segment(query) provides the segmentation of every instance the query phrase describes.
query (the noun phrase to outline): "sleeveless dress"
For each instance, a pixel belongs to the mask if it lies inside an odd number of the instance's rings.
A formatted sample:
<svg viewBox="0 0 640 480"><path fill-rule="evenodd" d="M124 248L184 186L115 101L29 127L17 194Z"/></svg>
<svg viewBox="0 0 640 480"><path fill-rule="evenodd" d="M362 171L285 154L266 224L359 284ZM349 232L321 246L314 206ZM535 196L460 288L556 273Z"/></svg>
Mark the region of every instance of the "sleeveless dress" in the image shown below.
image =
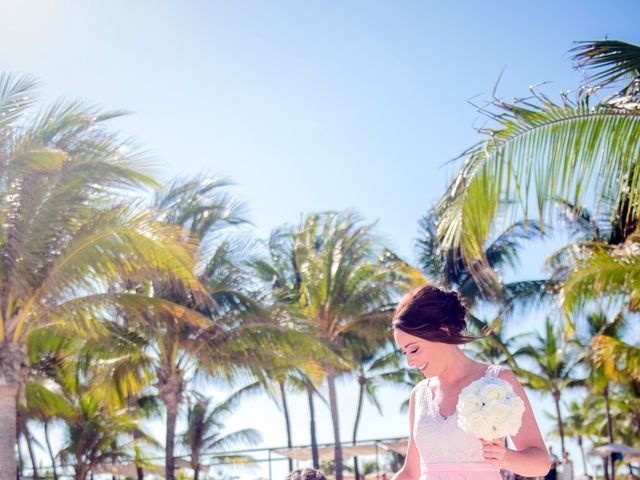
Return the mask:
<svg viewBox="0 0 640 480"><path fill-rule="evenodd" d="M420 480L502 480L499 467L483 462L481 443L477 438L464 432L457 424L457 411L445 419L440 413L439 404L441 398L435 398L430 387L438 382L437 376L421 381L415 388L415 405L413 435L415 443L420 455L421 473ZM501 372L501 367L496 365L490 365L484 376L496 376Z"/></svg>

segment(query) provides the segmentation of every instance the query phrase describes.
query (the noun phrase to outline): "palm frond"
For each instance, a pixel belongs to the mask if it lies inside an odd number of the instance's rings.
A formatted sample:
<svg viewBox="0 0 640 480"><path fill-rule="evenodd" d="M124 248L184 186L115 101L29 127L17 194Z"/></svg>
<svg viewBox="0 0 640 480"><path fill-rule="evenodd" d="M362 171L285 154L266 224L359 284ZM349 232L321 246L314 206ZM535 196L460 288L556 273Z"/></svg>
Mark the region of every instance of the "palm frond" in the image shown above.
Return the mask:
<svg viewBox="0 0 640 480"><path fill-rule="evenodd" d="M598 243L584 243L579 245L579 254L576 259L576 265L562 286L561 293L561 299L565 309L569 312L583 305L586 301L603 296L609 296L615 299L626 298L632 311L640 308L640 252L637 235L633 234L622 246L610 246Z"/></svg>
<svg viewBox="0 0 640 480"><path fill-rule="evenodd" d="M579 68L595 71L588 81L603 86L624 79L633 79L640 76L640 47L626 42L614 40L602 40L598 41L581 41L569 52L573 54L573 59Z"/></svg>
<svg viewBox="0 0 640 480"><path fill-rule="evenodd" d="M640 145L640 116L611 109L592 109L587 98L579 95L574 104L565 97L562 104L557 104L539 94L534 94L534 100L513 103L495 102L497 113L487 112L498 124L498 128L483 130L488 138L467 152L465 164L437 206L438 224L438 236L447 248L458 251L470 266L475 262L488 263L482 248L504 207L505 222L512 223L518 216L529 218L532 209L536 208L540 225L552 220L547 214L555 198L569 199L574 205L582 207L591 188L596 188L596 203L602 192L611 192L611 186L623 183L630 188L618 192L617 205L624 194L629 209L627 214L629 218L638 218L638 184L639 172L635 165Z"/></svg>
<svg viewBox="0 0 640 480"><path fill-rule="evenodd" d="M598 335L593 338L591 344L594 354L594 360L597 366L603 366L606 374L613 378L619 379L629 375L640 382L640 348L630 345L615 338L605 335Z"/></svg>
<svg viewBox="0 0 640 480"><path fill-rule="evenodd" d="M0 76L0 133L2 128L9 124L22 115L23 111L32 105L35 88L37 84L35 80L28 76L19 76L4 72Z"/></svg>

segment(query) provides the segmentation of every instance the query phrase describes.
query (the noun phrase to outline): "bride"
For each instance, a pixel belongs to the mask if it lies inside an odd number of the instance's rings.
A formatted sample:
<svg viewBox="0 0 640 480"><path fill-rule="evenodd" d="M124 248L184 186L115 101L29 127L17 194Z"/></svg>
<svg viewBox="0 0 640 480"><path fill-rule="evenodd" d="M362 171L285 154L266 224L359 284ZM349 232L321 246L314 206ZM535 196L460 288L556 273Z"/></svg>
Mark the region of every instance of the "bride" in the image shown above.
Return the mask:
<svg viewBox="0 0 640 480"><path fill-rule="evenodd" d="M419 369L426 378L415 387L410 396L410 432L405 464L392 480L492 480L501 480L500 468L506 469L523 476L544 476L550 467L548 454L525 392L512 372L504 368L475 361L465 355L458 346L477 338L464 335L466 310L457 293L426 285L413 290L401 300L395 312L393 322L395 342L406 356L409 366ZM457 424L456 404L461 390L473 381L492 374L509 382L526 405L520 430L512 439L516 449L507 449L504 439L492 441L480 440L462 431Z"/></svg>

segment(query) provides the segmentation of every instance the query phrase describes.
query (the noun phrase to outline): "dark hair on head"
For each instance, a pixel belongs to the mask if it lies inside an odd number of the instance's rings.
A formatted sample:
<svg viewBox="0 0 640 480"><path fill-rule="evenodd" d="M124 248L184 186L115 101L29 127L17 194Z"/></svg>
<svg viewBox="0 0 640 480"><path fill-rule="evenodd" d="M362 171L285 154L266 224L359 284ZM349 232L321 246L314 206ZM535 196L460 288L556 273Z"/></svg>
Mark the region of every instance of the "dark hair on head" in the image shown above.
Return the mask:
<svg viewBox="0 0 640 480"><path fill-rule="evenodd" d="M304 468L298 469L289 472L285 478L285 480L327 480L326 476L319 470L314 469L310 468Z"/></svg>
<svg viewBox="0 0 640 480"><path fill-rule="evenodd" d="M411 335L430 341L451 344L464 344L482 337L468 336L464 334L467 326L466 317L467 310L457 292L443 289L436 286L427 284L414 289L403 297L397 306L393 318L393 327L401 330Z"/></svg>

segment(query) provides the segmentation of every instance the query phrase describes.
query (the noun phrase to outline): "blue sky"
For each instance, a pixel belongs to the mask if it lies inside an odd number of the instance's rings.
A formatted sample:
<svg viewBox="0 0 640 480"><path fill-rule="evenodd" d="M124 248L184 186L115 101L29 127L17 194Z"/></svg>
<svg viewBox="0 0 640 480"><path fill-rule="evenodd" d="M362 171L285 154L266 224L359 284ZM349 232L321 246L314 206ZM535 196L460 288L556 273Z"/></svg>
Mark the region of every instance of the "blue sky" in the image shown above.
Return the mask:
<svg viewBox="0 0 640 480"><path fill-rule="evenodd" d="M41 79L43 97L49 101L63 96L83 99L110 109L124 109L134 112L114 125L127 136L135 136L153 154L161 179L207 171L227 175L238 184L233 190L249 204L257 235L264 236L278 224L297 223L303 212L355 208L369 221L379 220L378 229L389 244L408 260L412 258L418 218L438 199L455 170L455 165L442 166L479 139L474 129L482 123L468 100L487 100L504 68L497 92L502 97L526 96L528 86L550 81L543 91L552 94L577 87L584 74L572 69L567 52L573 41L607 37L640 43L637 27L640 4L633 1L340 1L86 1L75 0L31 1L0 0L0 70L29 73ZM385 418L380 418L368 407L361 436L365 438L406 434L405 418L396 412L406 393L384 390ZM232 426L255 425L262 430L268 445L284 444L284 434L278 414L266 399L255 399L234 418ZM520 275L535 276L548 248L538 243L529 249ZM308 442L305 399L294 399L297 416L293 439L299 444ZM344 387L341 393L344 436L350 432L356 393ZM328 416L321 423L320 441L331 440Z"/></svg>
<svg viewBox="0 0 640 480"><path fill-rule="evenodd" d="M615 2L604 12L602 2L363 2L199 2L137 1L84 2L59 0L47 2L0 2L0 15L5 19L0 37L0 68L39 76L48 99L63 95L85 99L108 108L124 108L135 113L116 125L126 134L136 136L155 155L163 176L188 175L205 170L224 173L238 183L237 193L251 204L253 220L261 234L284 222L296 222L303 211L356 208L369 220L378 220L391 245L407 257L411 254L417 218L439 197L454 169L441 166L476 140L477 113L467 100L488 98L503 68L505 72L498 93L507 97L527 94L527 86L549 80L548 92L575 87L582 75L571 68L566 52L575 39L634 38L633 3Z"/></svg>

